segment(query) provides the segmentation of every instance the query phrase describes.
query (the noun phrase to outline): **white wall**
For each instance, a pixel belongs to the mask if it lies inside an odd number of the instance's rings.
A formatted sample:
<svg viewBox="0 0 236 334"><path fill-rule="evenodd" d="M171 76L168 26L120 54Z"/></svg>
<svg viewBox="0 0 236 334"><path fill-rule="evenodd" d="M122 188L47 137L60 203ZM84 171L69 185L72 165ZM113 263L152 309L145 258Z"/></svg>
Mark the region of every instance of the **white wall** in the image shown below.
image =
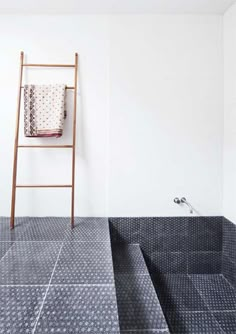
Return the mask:
<svg viewBox="0 0 236 334"><path fill-rule="evenodd" d="M109 191L109 215L141 216L178 215L188 214L188 210L177 206L173 201L174 196L185 196L201 214L210 215L222 214L222 146L223 94L222 21L221 16L117 16L112 19L110 38L111 47L110 68L111 83L110 118L110 168Z"/></svg>
<svg viewBox="0 0 236 334"><path fill-rule="evenodd" d="M184 16L172 15L82 16L2 16L0 20L0 84L1 98L0 147L0 181L2 192L0 203L0 215L10 215L11 183L19 52L25 50L29 62L73 62L74 51L80 53L80 91L78 107L78 126L76 184L76 214L81 216L178 215L187 215L188 211L172 203L173 197L185 195L201 214L212 215L222 214L222 143L223 97L222 16ZM41 151L20 152L19 182L69 182L71 173L69 152ZM17 215L70 215L70 190L19 190L17 192ZM25 82L65 82L72 85L72 76L67 76L64 72L28 70ZM71 138L68 118L64 135L61 139L47 140L48 142L69 143ZM24 139L21 135L21 142L42 143L43 139Z"/></svg>
<svg viewBox="0 0 236 334"><path fill-rule="evenodd" d="M1 98L0 145L0 174L1 194L0 215L10 215L11 182L15 118L18 77L19 54L22 49L26 52L28 62L74 63L74 54L77 50L80 55L79 60L80 94L78 104L78 127L76 171L76 196L75 207L77 215L105 215L106 187L107 129L107 98L108 78L107 74L108 54L108 40L107 17L101 16L11 16L0 17L0 86ZM19 183L71 183L71 161L69 151L60 152L55 150L33 151L28 150L19 154ZM70 215L70 189L29 190L19 189L17 193L17 200L16 215ZM64 82L69 85L73 85L74 74L72 69L48 71L27 69L25 82L38 82L42 83L55 82ZM64 136L60 139L49 139L49 143L71 143L71 119L67 119ZM24 140L21 135L21 142L35 143L46 143L45 139L32 139ZM71 101L72 93L68 97Z"/></svg>
<svg viewBox="0 0 236 334"><path fill-rule="evenodd" d="M223 212L226 217L236 223L236 4L226 12L224 16L224 199Z"/></svg>

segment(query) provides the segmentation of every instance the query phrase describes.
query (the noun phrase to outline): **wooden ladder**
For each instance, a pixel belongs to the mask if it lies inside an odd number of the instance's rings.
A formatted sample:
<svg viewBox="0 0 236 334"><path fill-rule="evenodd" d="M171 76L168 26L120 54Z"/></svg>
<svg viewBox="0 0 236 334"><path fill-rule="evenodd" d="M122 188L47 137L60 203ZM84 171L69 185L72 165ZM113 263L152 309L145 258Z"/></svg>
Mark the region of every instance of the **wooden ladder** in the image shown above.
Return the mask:
<svg viewBox="0 0 236 334"><path fill-rule="evenodd" d="M71 227L74 228L74 206L75 184L75 159L76 137L76 120L77 98L78 67L78 55L79 54L75 53L75 64L50 64L24 63L24 52L21 52L20 57L20 65L19 84L17 106L16 121L16 125L14 147L13 177L12 180L12 190L11 211L10 228L14 230L15 212L16 192L16 188L71 188ZM24 67L44 67L67 68L74 68L74 86L66 86L66 89L74 90L74 96L73 119L73 134L72 145L19 145L19 133L20 115L21 103L22 89L25 87L22 85L23 75L23 71ZM47 184L21 185L17 184L17 171L18 149L20 148L57 148L72 149L72 180L71 184L53 184L55 185Z"/></svg>

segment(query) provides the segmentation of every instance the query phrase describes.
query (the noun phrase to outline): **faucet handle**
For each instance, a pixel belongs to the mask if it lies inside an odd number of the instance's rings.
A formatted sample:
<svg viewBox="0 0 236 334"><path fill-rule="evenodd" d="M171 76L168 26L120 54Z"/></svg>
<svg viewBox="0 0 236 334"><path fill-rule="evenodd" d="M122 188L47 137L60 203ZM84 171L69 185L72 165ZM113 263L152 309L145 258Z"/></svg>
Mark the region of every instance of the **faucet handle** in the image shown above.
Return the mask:
<svg viewBox="0 0 236 334"><path fill-rule="evenodd" d="M174 203L179 204L181 203L181 200L180 199L176 197L175 199L174 197Z"/></svg>

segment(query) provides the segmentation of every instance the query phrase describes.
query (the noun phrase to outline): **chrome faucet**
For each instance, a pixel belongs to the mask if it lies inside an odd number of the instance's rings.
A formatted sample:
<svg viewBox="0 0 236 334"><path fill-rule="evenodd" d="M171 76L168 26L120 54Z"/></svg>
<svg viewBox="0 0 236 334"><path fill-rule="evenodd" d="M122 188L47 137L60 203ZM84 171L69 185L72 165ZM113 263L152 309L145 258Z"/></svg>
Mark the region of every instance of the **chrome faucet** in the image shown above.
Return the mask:
<svg viewBox="0 0 236 334"><path fill-rule="evenodd" d="M189 207L190 213L191 214L193 214L193 209L191 205L186 199L185 197L182 197L180 201L181 201L181 203L185 204Z"/></svg>
<svg viewBox="0 0 236 334"><path fill-rule="evenodd" d="M185 197L183 197L180 199L176 197L175 199L174 197L174 201L175 203L180 205L181 204L186 204L188 207L190 211L190 214L193 214L193 208L189 202L187 201Z"/></svg>

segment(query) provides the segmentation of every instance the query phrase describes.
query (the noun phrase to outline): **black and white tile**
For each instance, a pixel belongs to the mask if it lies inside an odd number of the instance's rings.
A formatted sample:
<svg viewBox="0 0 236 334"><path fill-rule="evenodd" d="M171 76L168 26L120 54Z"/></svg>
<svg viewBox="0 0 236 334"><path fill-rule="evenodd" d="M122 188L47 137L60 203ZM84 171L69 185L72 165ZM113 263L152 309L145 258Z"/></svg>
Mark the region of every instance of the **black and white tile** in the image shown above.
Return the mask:
<svg viewBox="0 0 236 334"><path fill-rule="evenodd" d="M211 251L218 252L222 251L222 217L218 216L213 217L188 217L188 250L193 252L194 251Z"/></svg>
<svg viewBox="0 0 236 334"><path fill-rule="evenodd" d="M34 327L45 295L46 287L38 286L0 286L0 334L21 334L32 333Z"/></svg>
<svg viewBox="0 0 236 334"><path fill-rule="evenodd" d="M224 255L223 254L222 261L222 272L225 278L236 290L236 263L232 262L230 258Z"/></svg>
<svg viewBox="0 0 236 334"><path fill-rule="evenodd" d="M188 312L208 310L208 308L205 303L201 296L195 287L190 278L186 275L165 275L162 282L158 281L158 277L156 277L153 274L152 276L161 305L164 311L171 312L169 311L176 312L176 311L183 312Z"/></svg>
<svg viewBox="0 0 236 334"><path fill-rule="evenodd" d="M115 277L116 290L120 325L120 330L135 330L159 329L167 330L167 325L164 316L154 289L151 279L148 275L117 274Z"/></svg>
<svg viewBox="0 0 236 334"><path fill-rule="evenodd" d="M223 221L223 247L222 268L222 272L225 277L236 290L236 224L232 223L228 219L224 218Z"/></svg>
<svg viewBox="0 0 236 334"><path fill-rule="evenodd" d="M225 334L235 334L236 332L236 311L228 311L226 312L214 312L213 314L216 319L223 330Z"/></svg>
<svg viewBox="0 0 236 334"><path fill-rule="evenodd" d="M173 334L196 333L234 333L234 323L230 320L234 313L235 296L232 289L236 287L236 258L235 254L236 246L236 226L223 217L216 216L212 217L153 217L131 218L115 218L110 221L111 236L113 242L134 243L140 244L144 257L152 276L159 299L165 311L172 313L172 326L174 324ZM216 314L229 312L229 316L224 318L223 330L211 312ZM173 321L173 316L176 312L180 315ZM205 277L205 282L201 282L201 276ZM169 324L171 319L167 319Z"/></svg>
<svg viewBox="0 0 236 334"><path fill-rule="evenodd" d="M222 253L220 252L204 251L200 251L196 252L189 252L188 255L188 273L191 274L220 274L222 270Z"/></svg>
<svg viewBox="0 0 236 334"><path fill-rule="evenodd" d="M70 241L91 242L110 242L109 227L107 218L101 218L89 217L91 218L85 217L87 218L76 217L75 220L75 226L73 229L69 228L65 231L65 241Z"/></svg>
<svg viewBox="0 0 236 334"><path fill-rule="evenodd" d="M227 282L222 275L192 275L191 279L194 285L211 311L223 311L236 310L236 290L231 286Z"/></svg>
<svg viewBox="0 0 236 334"><path fill-rule="evenodd" d="M236 225L225 218L223 218L223 254L228 257L229 257L231 261L236 263Z"/></svg>
<svg viewBox="0 0 236 334"><path fill-rule="evenodd" d="M112 261L111 248L110 243L74 242L65 242L63 245L52 280L52 284L114 284L114 278Z"/></svg>
<svg viewBox="0 0 236 334"><path fill-rule="evenodd" d="M0 333L8 334L62 333L119 334L119 327L111 249L108 220L104 218L76 218L75 229L71 230L69 218L44 217L46 218L28 218L16 219L16 226L14 231L9 231L9 219L3 219L0 223L0 285Z"/></svg>
<svg viewBox="0 0 236 334"><path fill-rule="evenodd" d="M0 261L0 285L44 285L48 284L51 277L54 266L56 262L59 251L61 246L60 243L54 242L15 242L15 243L6 254Z"/></svg>
<svg viewBox="0 0 236 334"><path fill-rule="evenodd" d="M141 225L140 242L141 247L145 254L149 256L155 252L178 252L187 250L188 224L188 217L152 217L150 218L141 218L140 225Z"/></svg>
<svg viewBox="0 0 236 334"><path fill-rule="evenodd" d="M63 241L65 237L65 232L70 229L70 218L66 217L36 217L32 218L28 218L27 223L28 225L24 232L19 236L18 240L27 241Z"/></svg>
<svg viewBox="0 0 236 334"><path fill-rule="evenodd" d="M50 286L35 332L35 334L44 333L65 333L70 334L83 333L96 334L100 333L105 334L119 334L119 326L116 305L116 298L114 286L65 286Z"/></svg>
<svg viewBox="0 0 236 334"><path fill-rule="evenodd" d="M215 318L210 312L170 312L166 314L166 315L171 328L171 333L176 334L224 334L224 332Z"/></svg>
<svg viewBox="0 0 236 334"><path fill-rule="evenodd" d="M120 334L170 334L169 330L168 329L162 330L164 329L156 330L152 330L148 329L150 330L139 330L123 331L125 330L120 331Z"/></svg>
<svg viewBox="0 0 236 334"><path fill-rule="evenodd" d="M133 244L140 243L140 224L141 218L131 217L126 217L120 218L116 217L114 218L109 218L109 224L110 228L111 240L112 242L121 243L131 243Z"/></svg>
<svg viewBox="0 0 236 334"><path fill-rule="evenodd" d="M146 265L139 245L132 244L128 244L116 243L112 245L112 252L114 269L115 273L125 273L148 274Z"/></svg>
<svg viewBox="0 0 236 334"><path fill-rule="evenodd" d="M150 268L152 273L167 274L186 274L187 272L187 253L181 252L156 252L151 255L151 268Z"/></svg>
<svg viewBox="0 0 236 334"><path fill-rule="evenodd" d="M11 242L0 242L0 260L4 257L7 252L12 246L15 243Z"/></svg>
<svg viewBox="0 0 236 334"><path fill-rule="evenodd" d="M15 218L15 228L12 230L10 230L10 218L6 217L0 217L0 241L14 241L19 240L21 236L25 231L28 227L29 222L30 218L28 217L19 217Z"/></svg>

